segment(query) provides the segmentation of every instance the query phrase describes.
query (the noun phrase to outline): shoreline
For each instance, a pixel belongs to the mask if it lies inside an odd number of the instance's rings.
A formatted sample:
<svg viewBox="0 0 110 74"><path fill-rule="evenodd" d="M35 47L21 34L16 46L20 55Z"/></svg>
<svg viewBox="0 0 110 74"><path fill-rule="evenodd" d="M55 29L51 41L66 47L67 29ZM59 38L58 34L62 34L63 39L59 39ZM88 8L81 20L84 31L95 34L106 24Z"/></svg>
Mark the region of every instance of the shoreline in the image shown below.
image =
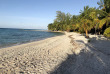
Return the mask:
<svg viewBox="0 0 110 74"><path fill-rule="evenodd" d="M50 38L52 37L47 37L49 38L45 38L38 40L34 40L21 43L14 44L9 46L1 47L0 48L0 49L7 48L15 46L17 46L30 43L40 41ZM54 35L54 37L55 37L55 36Z"/></svg>
<svg viewBox="0 0 110 74"><path fill-rule="evenodd" d="M29 41L20 43L16 43L11 45L4 46L2 47L1 45L0 49L5 48L16 46L29 43L34 42L40 41L43 40L50 38L52 37L47 37L48 38L45 38L34 40ZM61 33L65 34L66 33L60 32ZM55 36L51 36L53 37L57 37ZM59 34L58 36L60 36ZM49 31L48 30L48 32L49 32Z"/></svg>
<svg viewBox="0 0 110 74"><path fill-rule="evenodd" d="M49 32L54 32L65 33L67 31L54 31L46 30Z"/></svg>
<svg viewBox="0 0 110 74"><path fill-rule="evenodd" d="M32 74L30 73L39 74L69 74L67 73L74 74L84 74L86 73L91 74L95 74L100 73L105 74L105 70L108 74L109 72L110 62L109 56L110 52L108 49L110 48L109 45L109 41L106 41L103 37L99 37L94 39L95 36L90 35L91 40L89 44L87 39L83 36L81 34L70 32L65 32L65 35L62 35L48 38L43 40L37 41L32 42L15 46L0 49L0 73L6 74L5 73L11 74L16 73L20 74L21 73ZM103 62L104 64L105 66L103 66ZM104 67L106 66L106 68Z"/></svg>

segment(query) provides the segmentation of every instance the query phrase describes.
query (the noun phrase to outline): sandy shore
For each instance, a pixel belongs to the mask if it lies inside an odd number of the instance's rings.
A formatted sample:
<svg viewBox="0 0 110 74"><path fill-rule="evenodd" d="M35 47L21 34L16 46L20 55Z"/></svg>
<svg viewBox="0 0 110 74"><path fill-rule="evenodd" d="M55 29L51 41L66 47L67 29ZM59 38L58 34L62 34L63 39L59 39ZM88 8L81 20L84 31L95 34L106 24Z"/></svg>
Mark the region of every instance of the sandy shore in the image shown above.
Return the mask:
<svg viewBox="0 0 110 74"><path fill-rule="evenodd" d="M102 36L96 37L93 35L90 36L91 40L89 44L88 41L88 40L81 35L76 33L67 33L66 31L65 35L59 36L54 37L39 41L15 46L0 49L0 74L39 74L110 74L110 41L108 41L103 37Z"/></svg>

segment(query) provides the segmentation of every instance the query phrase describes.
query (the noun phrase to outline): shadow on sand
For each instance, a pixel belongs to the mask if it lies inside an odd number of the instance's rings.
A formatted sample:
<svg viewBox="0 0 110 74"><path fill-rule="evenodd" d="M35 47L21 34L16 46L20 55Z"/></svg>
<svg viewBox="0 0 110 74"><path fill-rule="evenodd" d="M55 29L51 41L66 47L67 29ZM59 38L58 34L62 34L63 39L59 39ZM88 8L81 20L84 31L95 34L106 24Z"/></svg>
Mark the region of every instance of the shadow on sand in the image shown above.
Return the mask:
<svg viewBox="0 0 110 74"><path fill-rule="evenodd" d="M91 40L88 44L84 44L87 46L81 50L79 54L75 55L76 54L68 55L67 59L57 66L50 74L110 74L110 41L105 40L99 37L99 39L96 39L95 37L90 39ZM84 43L84 42L80 40L76 41L79 42Z"/></svg>

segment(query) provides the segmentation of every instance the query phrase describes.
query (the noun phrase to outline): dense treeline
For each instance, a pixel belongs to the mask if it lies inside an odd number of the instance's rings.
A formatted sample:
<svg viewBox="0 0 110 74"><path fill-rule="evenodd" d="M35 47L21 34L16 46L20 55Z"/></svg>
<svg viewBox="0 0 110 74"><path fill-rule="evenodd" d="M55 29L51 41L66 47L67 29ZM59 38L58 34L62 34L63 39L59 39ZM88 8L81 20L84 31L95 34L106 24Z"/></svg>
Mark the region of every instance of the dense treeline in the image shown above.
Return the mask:
<svg viewBox="0 0 110 74"><path fill-rule="evenodd" d="M66 14L60 11L55 12L57 13L57 14L56 18L52 24L51 22L48 26L48 29L54 31L73 31L82 33L86 33L86 37L88 37L88 32L91 33L96 34L94 33L99 34L103 34L108 37L110 37L110 0L99 0L101 1L96 3L99 5L99 8L92 7L86 6L84 7L83 11L80 11L80 15L72 15L68 13Z"/></svg>

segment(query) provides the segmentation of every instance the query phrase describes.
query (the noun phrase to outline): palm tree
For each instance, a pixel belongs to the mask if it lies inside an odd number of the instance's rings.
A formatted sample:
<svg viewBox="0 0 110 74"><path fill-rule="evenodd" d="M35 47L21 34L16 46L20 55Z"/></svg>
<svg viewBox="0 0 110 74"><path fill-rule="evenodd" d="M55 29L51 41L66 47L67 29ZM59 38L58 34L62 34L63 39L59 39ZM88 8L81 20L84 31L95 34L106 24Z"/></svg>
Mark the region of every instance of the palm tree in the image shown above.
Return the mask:
<svg viewBox="0 0 110 74"><path fill-rule="evenodd" d="M92 21L88 19L82 18L81 21L82 25L81 23L81 29L79 30L83 29L85 31L87 39L89 36L88 35L88 31L90 31L93 26L91 25L92 23Z"/></svg>
<svg viewBox="0 0 110 74"><path fill-rule="evenodd" d="M100 21L99 28L102 28L106 23L106 26L108 26L110 22L110 0L100 0L100 2L96 3L100 6L98 7L101 8L100 12L100 16L101 20Z"/></svg>
<svg viewBox="0 0 110 74"><path fill-rule="evenodd" d="M99 28L102 28L106 23L106 26L108 26L110 22L110 13L107 13L104 11L101 12L105 14L103 16L102 14L102 19L100 21Z"/></svg>
<svg viewBox="0 0 110 74"><path fill-rule="evenodd" d="M99 9L105 9L105 7L104 0L101 0L96 3L99 5Z"/></svg>
<svg viewBox="0 0 110 74"><path fill-rule="evenodd" d="M90 37L88 35L88 31L90 31L93 27L92 20L90 16L91 10L92 9L88 7L90 6L86 6L85 8L84 6L84 10L85 11L81 12L81 18L82 16L81 21L81 26L85 32L86 33L86 37Z"/></svg>
<svg viewBox="0 0 110 74"><path fill-rule="evenodd" d="M100 21L99 18L100 14L99 16L99 10L95 8L91 8L90 18L91 16L93 24L95 32L96 35L96 30L98 29L99 31L99 25ZM100 34L100 33L99 32L99 34Z"/></svg>
<svg viewBox="0 0 110 74"><path fill-rule="evenodd" d="M100 9L105 11L109 13L110 11L110 0L101 0L98 2L96 3L98 4Z"/></svg>

